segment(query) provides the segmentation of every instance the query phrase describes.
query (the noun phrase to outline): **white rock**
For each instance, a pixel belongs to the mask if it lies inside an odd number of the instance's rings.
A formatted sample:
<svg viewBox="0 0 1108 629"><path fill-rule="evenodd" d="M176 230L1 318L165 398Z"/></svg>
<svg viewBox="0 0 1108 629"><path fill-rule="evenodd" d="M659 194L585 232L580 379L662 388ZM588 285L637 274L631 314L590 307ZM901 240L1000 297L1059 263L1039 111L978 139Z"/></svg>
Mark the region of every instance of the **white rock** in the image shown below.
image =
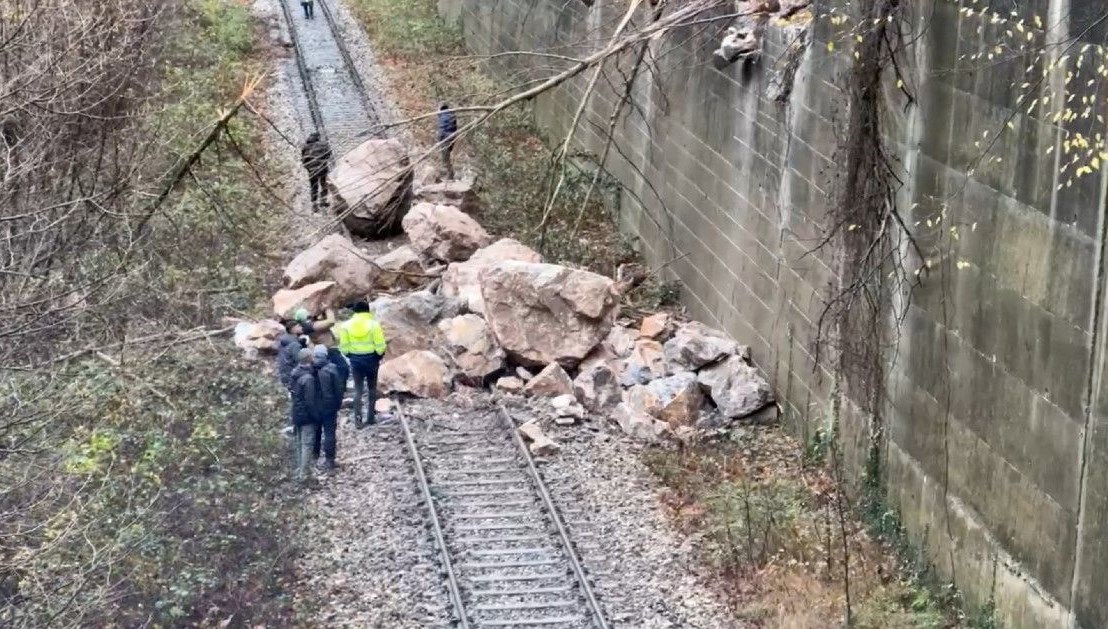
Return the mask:
<svg viewBox="0 0 1108 629"><path fill-rule="evenodd" d="M531 442L529 448L532 453L538 455L549 455L557 453L560 449L559 445L544 434L536 422L533 420L521 425L518 430L525 438Z"/></svg>
<svg viewBox="0 0 1108 629"><path fill-rule="evenodd" d="M395 358L385 361L381 364L377 389L382 393L406 393L425 398L442 398L449 394L453 377L445 362L432 351L412 351Z"/></svg>
<svg viewBox="0 0 1108 629"><path fill-rule="evenodd" d="M481 294L481 274L484 270L497 263L510 260L535 263L543 261L541 255L515 240L506 237L476 251L466 262L452 262L443 274L441 290L444 295L460 298L471 312L484 314L484 304Z"/></svg>
<svg viewBox="0 0 1108 629"><path fill-rule="evenodd" d="M496 343L484 319L476 315L467 314L442 321L437 325L444 341L445 350L452 356L459 371L470 380L481 380L504 367L504 353Z"/></svg>
<svg viewBox="0 0 1108 629"><path fill-rule="evenodd" d="M586 418L587 413L584 407L578 403L575 397L571 394L564 394L551 399L551 405L555 411L558 417L567 417L582 420Z"/></svg>

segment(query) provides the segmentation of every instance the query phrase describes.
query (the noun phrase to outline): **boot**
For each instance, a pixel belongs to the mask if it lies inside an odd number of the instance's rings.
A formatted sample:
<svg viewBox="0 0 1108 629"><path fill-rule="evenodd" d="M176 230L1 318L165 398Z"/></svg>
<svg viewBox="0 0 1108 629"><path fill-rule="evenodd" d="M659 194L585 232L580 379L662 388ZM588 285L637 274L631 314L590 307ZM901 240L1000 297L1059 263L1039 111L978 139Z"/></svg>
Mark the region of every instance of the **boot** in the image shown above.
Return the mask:
<svg viewBox="0 0 1108 629"><path fill-rule="evenodd" d="M362 429L366 424L364 423L360 417L355 417L354 420L354 428L358 430Z"/></svg>
<svg viewBox="0 0 1108 629"><path fill-rule="evenodd" d="M336 463L334 459L326 459L324 463L324 471L327 473L333 473L337 467Z"/></svg>

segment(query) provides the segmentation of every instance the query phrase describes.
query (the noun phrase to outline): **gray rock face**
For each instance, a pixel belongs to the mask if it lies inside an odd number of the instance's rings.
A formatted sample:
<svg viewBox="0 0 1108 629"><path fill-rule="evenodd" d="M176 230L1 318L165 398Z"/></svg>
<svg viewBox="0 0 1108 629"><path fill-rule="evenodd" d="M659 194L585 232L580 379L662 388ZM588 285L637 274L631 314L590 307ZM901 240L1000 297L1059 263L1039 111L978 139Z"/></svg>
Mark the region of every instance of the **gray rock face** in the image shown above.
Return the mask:
<svg viewBox="0 0 1108 629"><path fill-rule="evenodd" d="M648 414L636 409L625 403L621 403L612 411L612 417L617 423L623 432L637 439L650 442L659 441L667 432L669 427L667 423L659 420Z"/></svg>
<svg viewBox="0 0 1108 629"><path fill-rule="evenodd" d="M401 221L411 205L413 175L406 149L400 141L393 139L369 139L341 157L330 174L329 183L335 202L336 213L343 217L343 223L355 235L372 239L394 234L399 230Z"/></svg>
<svg viewBox="0 0 1108 629"><path fill-rule="evenodd" d="M371 303L370 307L384 330L389 347L387 357L398 356L414 350L435 350L441 343L441 337L435 324L440 320L456 316L458 309L457 301L425 291L417 291L398 298L389 296L380 297Z"/></svg>
<svg viewBox="0 0 1108 629"><path fill-rule="evenodd" d="M666 372L666 362L662 345L655 340L643 339L635 342L634 348L630 354L623 363L623 370L620 377L621 386L629 387L638 384L646 384L653 380L664 376Z"/></svg>
<svg viewBox="0 0 1108 629"><path fill-rule="evenodd" d="M703 402L703 394L698 384L697 375L690 372L683 372L668 377L655 380L646 385L636 385L627 391L625 403L635 411L647 414L666 422L671 427L694 424L698 418L699 411Z"/></svg>
<svg viewBox="0 0 1108 629"><path fill-rule="evenodd" d="M463 212L472 215L480 210L479 198L474 188L474 183L472 179L465 179L423 184L415 187L415 202L426 202L441 205L449 205L457 207Z"/></svg>
<svg viewBox="0 0 1108 629"><path fill-rule="evenodd" d="M756 369L740 356L731 356L727 360L702 370L697 377L700 384L706 388L722 415L734 419L746 417L762 409L773 401L773 394L769 385Z"/></svg>
<svg viewBox="0 0 1108 629"><path fill-rule="evenodd" d="M600 414L608 411L620 403L622 392L613 370L604 364L598 364L586 369L584 367L572 383L575 396L589 411Z"/></svg>
<svg viewBox="0 0 1108 629"><path fill-rule="evenodd" d="M505 261L489 267L481 276L481 288L486 317L499 343L513 360L526 365L543 365L558 363L567 368L574 367L593 350L610 331L617 311L618 300L611 279L589 272L548 264Z"/></svg>
<svg viewBox="0 0 1108 629"><path fill-rule="evenodd" d="M664 351L667 367L672 372L683 370L694 371L720 360L732 354L749 355L749 348L741 346L732 338L699 322L687 322L679 327L672 338L664 344Z"/></svg>

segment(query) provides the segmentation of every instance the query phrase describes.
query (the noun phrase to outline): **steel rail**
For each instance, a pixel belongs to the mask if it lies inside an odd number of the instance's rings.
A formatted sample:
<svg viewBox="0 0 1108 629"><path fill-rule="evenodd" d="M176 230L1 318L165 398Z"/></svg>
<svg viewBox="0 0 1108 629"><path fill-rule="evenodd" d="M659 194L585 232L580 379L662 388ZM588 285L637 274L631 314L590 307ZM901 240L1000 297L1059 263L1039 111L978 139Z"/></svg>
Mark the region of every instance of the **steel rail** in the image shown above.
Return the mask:
<svg viewBox="0 0 1108 629"><path fill-rule="evenodd" d="M436 543L439 548L447 579L448 591L458 617L458 622L462 629L469 629L470 625L463 601L461 596L461 592L450 556L450 552L447 546L441 523L420 455L403 409L398 404L396 408L397 416L404 433L413 462L418 482L429 514Z"/></svg>
<svg viewBox="0 0 1108 629"><path fill-rule="evenodd" d="M289 6L289 0L279 0L287 25L290 38L295 54L298 71L308 102L310 115L316 130L326 141L327 135L316 93L315 88L305 61L294 17ZM335 35L334 30L332 26L332 34ZM357 85L361 88L360 81Z"/></svg>
<svg viewBox="0 0 1108 629"><path fill-rule="evenodd" d="M365 109L368 114L375 112L374 104L370 100L368 91L340 32L337 24L326 0L315 0L319 4L331 31L337 47L347 67L348 72L356 87Z"/></svg>
<svg viewBox="0 0 1108 629"><path fill-rule="evenodd" d="M497 410L503 421L511 433L527 465L529 473L536 489L556 528L568 561L595 619L597 626L601 629L611 629L606 619L603 610L593 592L584 568L575 550L563 520L535 464L529 449L520 435L516 425L502 404L497 403Z"/></svg>

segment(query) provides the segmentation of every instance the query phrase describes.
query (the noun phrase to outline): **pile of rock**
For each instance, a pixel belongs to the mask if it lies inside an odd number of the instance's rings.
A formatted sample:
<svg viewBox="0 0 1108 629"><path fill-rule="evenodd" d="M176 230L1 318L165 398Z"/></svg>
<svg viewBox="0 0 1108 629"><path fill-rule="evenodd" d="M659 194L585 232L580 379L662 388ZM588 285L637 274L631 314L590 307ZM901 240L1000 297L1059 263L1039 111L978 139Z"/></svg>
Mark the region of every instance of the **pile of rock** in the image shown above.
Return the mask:
<svg viewBox="0 0 1108 629"><path fill-rule="evenodd" d="M477 221L450 200L473 207L477 202L462 190L448 187L424 192L429 200L414 204L399 221L411 243L374 258L346 237L331 234L293 259L284 272L285 287L273 297L274 315L285 318L301 307L313 314L385 291L411 290L441 269L441 279L433 288L380 296L370 303L389 340L389 351L379 373L380 391L435 398L447 396L456 385L490 386L503 393L547 400L559 424L574 424L591 416L612 418L627 433L649 440L690 429L706 413L737 420L757 412L774 400L768 384L750 363L749 349L723 333L696 322L679 322L664 312L646 317L635 327L618 320L622 293L646 275L627 272L618 281L592 272L544 262L538 253L513 239L493 240ZM259 351L272 344L281 330L269 322L236 333L240 345Z"/></svg>

